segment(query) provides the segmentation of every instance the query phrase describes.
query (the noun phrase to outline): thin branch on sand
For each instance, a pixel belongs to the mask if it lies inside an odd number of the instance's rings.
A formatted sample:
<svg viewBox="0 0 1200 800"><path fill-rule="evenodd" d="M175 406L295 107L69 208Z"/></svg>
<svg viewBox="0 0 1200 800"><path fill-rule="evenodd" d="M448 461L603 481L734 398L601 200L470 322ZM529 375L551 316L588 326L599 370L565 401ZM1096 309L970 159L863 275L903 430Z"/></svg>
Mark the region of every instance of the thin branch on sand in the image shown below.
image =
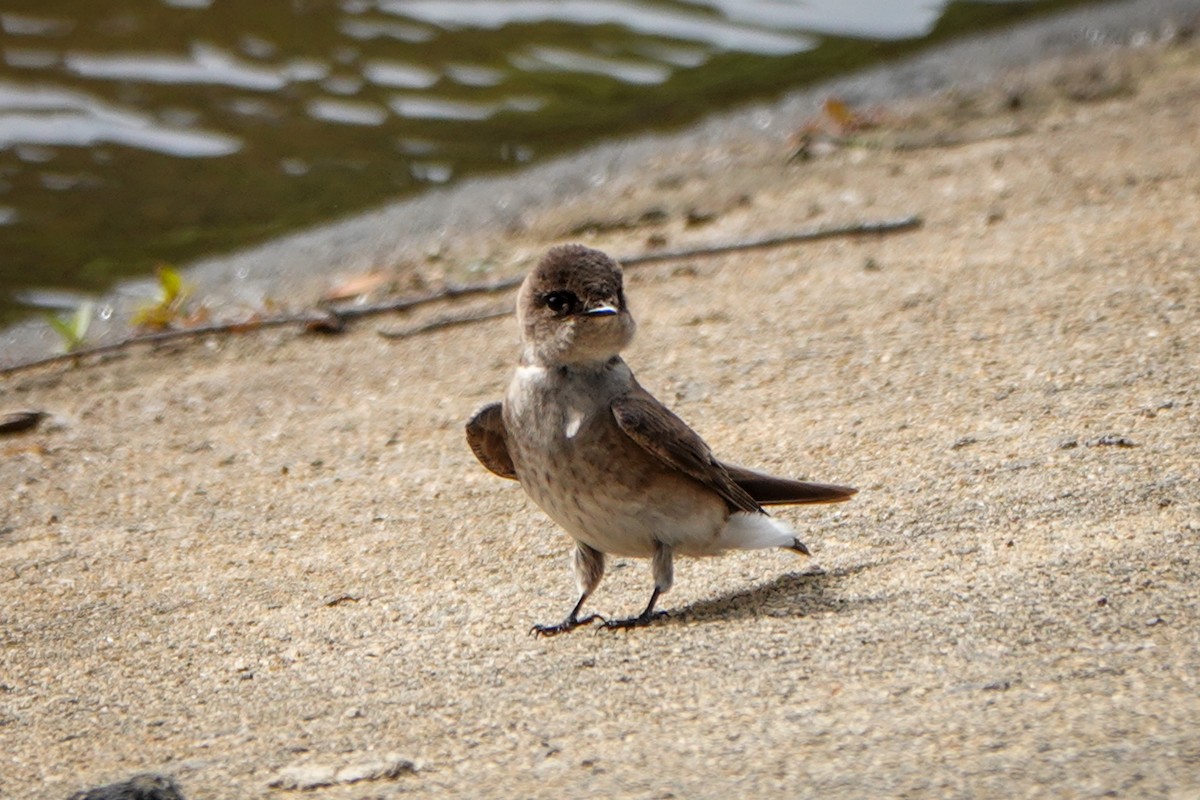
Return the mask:
<svg viewBox="0 0 1200 800"><path fill-rule="evenodd" d="M424 323L405 328L390 330L378 330L379 335L385 338L394 339L408 338L441 329L508 316L514 311L510 305L460 314L452 314L441 316Z"/></svg>
<svg viewBox="0 0 1200 800"><path fill-rule="evenodd" d="M462 284L448 284L437 290L402 297L379 303L342 307L325 305L300 312L258 317L248 320L217 323L136 335L111 343L51 356L11 366L0 368L0 378L23 370L113 353L138 344L156 345L182 339L214 335L244 333L260 329L293 325L318 333L339 333L349 321L371 316L407 311L418 307L471 295L500 293L518 287L524 276L514 276L494 280ZM691 258L711 257L736 252L784 246L827 239L878 235L908 231L920 226L923 220L915 214L906 217L835 226L813 228L782 234L674 250L663 250L618 258L619 263L627 267ZM381 334L392 338L404 338L447 327L495 318L510 312L506 309L445 316L409 329Z"/></svg>

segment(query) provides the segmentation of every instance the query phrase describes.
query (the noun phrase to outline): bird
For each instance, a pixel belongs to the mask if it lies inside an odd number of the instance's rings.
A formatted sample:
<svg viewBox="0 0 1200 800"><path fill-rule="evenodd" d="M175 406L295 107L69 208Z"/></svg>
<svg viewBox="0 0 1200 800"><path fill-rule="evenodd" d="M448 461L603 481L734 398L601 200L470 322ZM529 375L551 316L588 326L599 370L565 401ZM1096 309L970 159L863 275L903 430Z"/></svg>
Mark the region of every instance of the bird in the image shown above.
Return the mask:
<svg viewBox="0 0 1200 800"><path fill-rule="evenodd" d="M516 315L521 334L521 357L501 401L485 405L466 422L466 442L482 465L500 477L518 481L530 498L574 540L572 564L579 599L561 623L533 625L531 634L550 637L599 621L601 628L626 629L644 626L666 615L655 607L674 582L674 556L701 557L737 550L778 547L806 555L811 552L787 524L769 515L763 506L846 501L858 491L851 487L786 479L718 460L700 436L639 384L620 353L631 343L637 326L626 302L622 266L607 254L575 243L552 247L523 280L517 295ZM609 620L597 614L581 615L584 605L603 579L607 556L650 558L653 583L651 598L639 616Z"/></svg>

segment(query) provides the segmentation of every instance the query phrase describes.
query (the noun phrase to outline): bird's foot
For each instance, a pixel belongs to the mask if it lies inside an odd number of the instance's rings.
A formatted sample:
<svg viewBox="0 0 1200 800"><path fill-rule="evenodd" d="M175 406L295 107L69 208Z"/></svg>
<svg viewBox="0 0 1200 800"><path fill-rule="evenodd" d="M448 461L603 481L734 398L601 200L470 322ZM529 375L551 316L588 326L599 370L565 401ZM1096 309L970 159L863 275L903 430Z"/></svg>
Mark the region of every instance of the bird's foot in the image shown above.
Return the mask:
<svg viewBox="0 0 1200 800"><path fill-rule="evenodd" d="M633 628L642 627L649 625L660 619L666 618L670 616L667 611L647 611L636 617L617 620L605 620L599 629L608 630L628 630Z"/></svg>
<svg viewBox="0 0 1200 800"><path fill-rule="evenodd" d="M528 633L536 637L553 636L570 631L578 627L589 624L597 620L607 624L606 620L598 614L592 614L580 619L572 615L557 624L549 625L534 624Z"/></svg>

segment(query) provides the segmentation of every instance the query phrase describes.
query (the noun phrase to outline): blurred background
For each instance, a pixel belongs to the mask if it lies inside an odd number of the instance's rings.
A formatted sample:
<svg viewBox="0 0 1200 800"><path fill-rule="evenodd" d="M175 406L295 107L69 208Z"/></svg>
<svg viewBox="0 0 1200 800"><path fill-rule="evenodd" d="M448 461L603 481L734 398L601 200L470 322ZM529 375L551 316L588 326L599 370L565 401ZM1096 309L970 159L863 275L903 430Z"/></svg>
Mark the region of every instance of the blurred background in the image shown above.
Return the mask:
<svg viewBox="0 0 1200 800"><path fill-rule="evenodd" d="M69 308L123 277L147 276L159 262L176 263L235 249L474 175L512 169L604 139L682 126L704 116L965 34L1074 4L1058 0L1011 2L938 2L934 0L310 0L258 3L225 0L3 0L0 25L0 326L43 308Z"/></svg>

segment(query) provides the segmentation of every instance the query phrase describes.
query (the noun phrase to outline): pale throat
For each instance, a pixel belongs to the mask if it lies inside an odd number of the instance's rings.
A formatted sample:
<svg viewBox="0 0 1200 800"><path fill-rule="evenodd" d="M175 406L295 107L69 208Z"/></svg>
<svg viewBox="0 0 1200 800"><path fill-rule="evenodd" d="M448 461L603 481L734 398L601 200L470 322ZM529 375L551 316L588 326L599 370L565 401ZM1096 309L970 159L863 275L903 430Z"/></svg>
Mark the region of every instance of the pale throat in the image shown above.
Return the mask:
<svg viewBox="0 0 1200 800"><path fill-rule="evenodd" d="M600 408L606 408L612 397L627 389L633 378L628 367L617 354L605 360L569 365L544 365L536 363L522 363L516 369L506 400L516 414L545 415L553 406L557 406L552 416L557 418L554 425L565 439L575 439L590 415ZM557 403L547 404L550 396L557 398Z"/></svg>

